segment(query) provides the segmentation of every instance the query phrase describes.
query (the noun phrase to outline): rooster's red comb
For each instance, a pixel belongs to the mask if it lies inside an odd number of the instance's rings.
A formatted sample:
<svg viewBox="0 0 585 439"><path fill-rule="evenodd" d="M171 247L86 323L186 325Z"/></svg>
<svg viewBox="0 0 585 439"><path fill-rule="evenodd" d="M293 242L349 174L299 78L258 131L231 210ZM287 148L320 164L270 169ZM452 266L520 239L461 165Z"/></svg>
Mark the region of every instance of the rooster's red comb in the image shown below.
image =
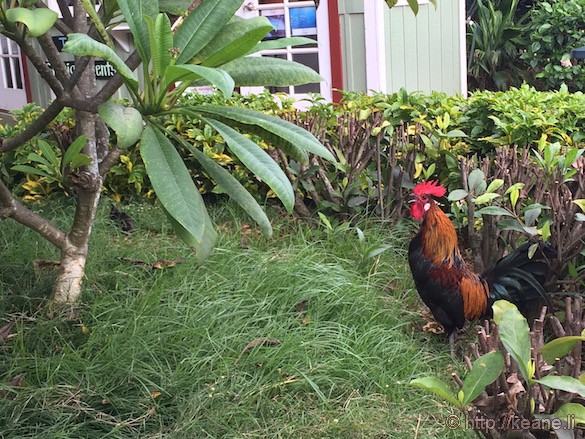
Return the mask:
<svg viewBox="0 0 585 439"><path fill-rule="evenodd" d="M425 181L418 184L414 187L413 192L416 196L424 195L428 195L438 197L443 197L446 193L446 189L435 180L436 181Z"/></svg>

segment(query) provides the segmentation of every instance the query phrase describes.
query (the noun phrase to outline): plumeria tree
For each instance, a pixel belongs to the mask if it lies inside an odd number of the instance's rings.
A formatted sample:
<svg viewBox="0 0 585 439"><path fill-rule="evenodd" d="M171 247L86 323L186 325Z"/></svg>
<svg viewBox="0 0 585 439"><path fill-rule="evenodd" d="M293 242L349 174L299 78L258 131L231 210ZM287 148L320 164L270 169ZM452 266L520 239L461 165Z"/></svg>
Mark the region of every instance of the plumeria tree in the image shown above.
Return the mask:
<svg viewBox="0 0 585 439"><path fill-rule="evenodd" d="M281 119L248 109L219 106L181 106L177 100L189 86L212 84L226 96L231 96L235 86L275 85L296 85L321 81L321 76L305 66L279 59L245 56L269 47L274 48L315 42L304 38L291 38L267 42L260 41L273 28L266 18L241 19L234 15L244 0L206 0L183 6L175 0L133 0L101 1L99 7L91 0L74 0L72 11L67 0L58 0L62 18L40 1L3 2L0 6L0 32L17 43L55 95L55 99L26 130L10 138L0 139L0 153L6 154L33 138L66 107L76 110L75 140L60 157L52 156L49 149L41 150L39 156L48 161L59 161L61 183L75 196L76 208L69 230L60 228L18 200L4 181L0 181L0 217L12 219L37 232L60 250L61 262L52 299L55 304L73 304L79 299L88 252L89 239L105 177L124 151L138 142L147 172L160 203L178 236L196 251L198 263L203 262L211 252L217 236L199 191L181 157L181 151L188 151L229 196L241 205L267 235L272 233L270 222L260 205L228 171L203 154L197 146L165 129L164 120L178 113L203 120L221 134L230 149L245 165L270 186L290 213L294 204L294 194L290 181L265 151L242 133L252 133L277 145L297 160L307 163L309 151L333 162L333 156L308 132ZM113 26L126 21L137 49L125 60L116 53L110 32ZM70 74L47 32L53 27L68 37L62 51L75 55L75 70ZM93 66L96 59L106 60L117 69L117 74L102 87L97 87ZM111 98L122 85L127 88L132 105L125 106L112 102ZM190 9L173 28L169 14L182 9ZM142 69L143 82L138 81L137 69ZM29 172L43 172L33 168Z"/></svg>
<svg viewBox="0 0 585 439"><path fill-rule="evenodd" d="M188 151L231 198L241 205L267 236L273 231L264 211L247 190L223 168L203 154L198 147L165 128L165 120L177 113L204 121L221 135L232 152L247 167L268 184L290 213L294 207L294 193L290 181L268 154L244 134L250 133L276 145L300 163L308 163L308 152L334 162L334 157L314 136L299 127L275 117L247 109L221 106L181 106L178 99L188 87L211 84L229 98L236 86L275 86L300 85L323 80L316 72L300 64L280 59L248 56L262 50L315 43L311 39L296 37L267 41L261 40L273 27L265 16L244 20L235 15L244 0L116 0L72 0L57 0L61 14L51 11L42 0L9 1L0 3L0 33L15 41L56 97L27 129L10 138L0 139L0 154L9 153L34 138L67 107L76 111L75 139L60 158L40 143L36 161L57 167L59 183L75 195L76 208L69 230L62 229L20 202L6 183L0 179L0 219L10 218L35 231L61 250L61 262L52 299L55 304L74 304L79 298L87 260L89 239L105 177L126 149L137 143L154 190L176 233L187 245L195 249L200 264L209 256L217 237L202 198L181 157L181 151ZM110 30L126 22L137 49L124 60L116 53ZM68 37L62 51L75 55L75 71L69 72L48 32L54 28ZM107 61L116 68L117 74L98 89L93 66L97 58ZM111 98L124 85L132 99L127 107L113 102ZM42 175L44 170L19 165L12 169ZM407 0L414 13L418 11L418 0ZM141 68L143 81L139 81L136 70ZM397 0L384 0L391 8ZM171 17L181 16L172 24Z"/></svg>

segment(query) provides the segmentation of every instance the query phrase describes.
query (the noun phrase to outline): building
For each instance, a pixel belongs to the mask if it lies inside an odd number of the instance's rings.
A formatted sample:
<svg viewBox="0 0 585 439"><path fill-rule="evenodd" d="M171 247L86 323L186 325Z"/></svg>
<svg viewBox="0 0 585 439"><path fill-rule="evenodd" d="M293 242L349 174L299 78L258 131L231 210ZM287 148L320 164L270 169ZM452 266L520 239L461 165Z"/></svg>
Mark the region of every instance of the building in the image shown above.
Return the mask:
<svg viewBox="0 0 585 439"><path fill-rule="evenodd" d="M303 36L315 39L315 45L289 48L263 52L261 56L272 56L296 61L309 66L318 71L325 80L319 84L273 88L274 91L284 91L301 98L312 92L319 92L328 100L336 99L335 90L395 92L402 87L409 91L441 91L451 94L466 94L465 0L438 0L437 9L426 0L419 0L419 11L416 17L405 0L399 0L396 6L389 10L383 0L321 0L317 10L312 0L246 0L238 14L244 17L266 16L276 28L266 37ZM50 90L20 52L18 45L0 35L0 110L19 108L31 101L45 106L51 99ZM129 30L119 27L114 32L114 41L123 59L134 50ZM98 82L107 80L114 72L110 66L97 63ZM53 39L58 47L62 44L63 36L55 33ZM243 88L242 92L254 92L257 88Z"/></svg>

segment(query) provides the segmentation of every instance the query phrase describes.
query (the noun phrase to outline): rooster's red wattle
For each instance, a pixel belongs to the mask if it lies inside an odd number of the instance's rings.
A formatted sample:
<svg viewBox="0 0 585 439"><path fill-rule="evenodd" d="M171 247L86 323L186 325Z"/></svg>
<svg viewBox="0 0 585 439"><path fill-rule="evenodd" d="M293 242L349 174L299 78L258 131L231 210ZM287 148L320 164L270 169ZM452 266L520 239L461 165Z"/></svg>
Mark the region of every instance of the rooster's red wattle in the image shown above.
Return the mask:
<svg viewBox="0 0 585 439"><path fill-rule="evenodd" d="M491 306L495 300L505 299L522 307L532 300L542 298L548 301L543 285L549 273L549 259L555 257L555 253L551 246L542 246L530 257L531 242L522 244L483 273L478 275L470 269L460 254L456 232L452 223L439 207L432 197L443 197L447 190L436 182L422 182L413 189L414 199L409 210L414 219L422 221L419 233L412 239L409 248L409 263L416 287L422 300L430 309L434 317L444 328L452 344L457 330L463 327L466 320L474 320L491 316Z"/></svg>

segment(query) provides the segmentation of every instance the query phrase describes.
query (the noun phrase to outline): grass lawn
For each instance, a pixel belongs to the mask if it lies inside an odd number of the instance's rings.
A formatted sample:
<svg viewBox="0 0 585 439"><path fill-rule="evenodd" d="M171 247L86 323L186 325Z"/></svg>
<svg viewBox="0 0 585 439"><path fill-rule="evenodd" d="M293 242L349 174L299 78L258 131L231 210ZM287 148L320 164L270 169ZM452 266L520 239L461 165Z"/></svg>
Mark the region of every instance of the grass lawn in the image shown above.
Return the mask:
<svg viewBox="0 0 585 439"><path fill-rule="evenodd" d="M449 380L449 373L462 367L451 360L446 339L421 332L420 303L407 267L407 243L413 229L408 225L392 228L380 223L361 224L367 244L361 244L354 229L332 231L320 224L302 224L274 213L274 237L261 237L238 210L228 205L214 208L213 215L221 235L215 251L203 267L196 267L194 256L172 235L159 209L144 204L125 209L136 219L137 231L127 238L108 220L108 206L103 206L94 232L83 298L77 321L49 320L43 308L54 276L53 268L38 268L33 261L58 257L56 251L29 231L7 220L0 227L0 318L6 321L21 315L9 339L0 346L0 438L413 438L473 438L473 431L450 431L443 425L450 409L435 398L407 385L412 378L432 373ZM368 246L392 244L379 258L367 259ZM21 387L11 393L6 383L21 372L27 372ZM153 269L151 264L160 259L182 262L164 269ZM48 213L59 222L70 205Z"/></svg>

